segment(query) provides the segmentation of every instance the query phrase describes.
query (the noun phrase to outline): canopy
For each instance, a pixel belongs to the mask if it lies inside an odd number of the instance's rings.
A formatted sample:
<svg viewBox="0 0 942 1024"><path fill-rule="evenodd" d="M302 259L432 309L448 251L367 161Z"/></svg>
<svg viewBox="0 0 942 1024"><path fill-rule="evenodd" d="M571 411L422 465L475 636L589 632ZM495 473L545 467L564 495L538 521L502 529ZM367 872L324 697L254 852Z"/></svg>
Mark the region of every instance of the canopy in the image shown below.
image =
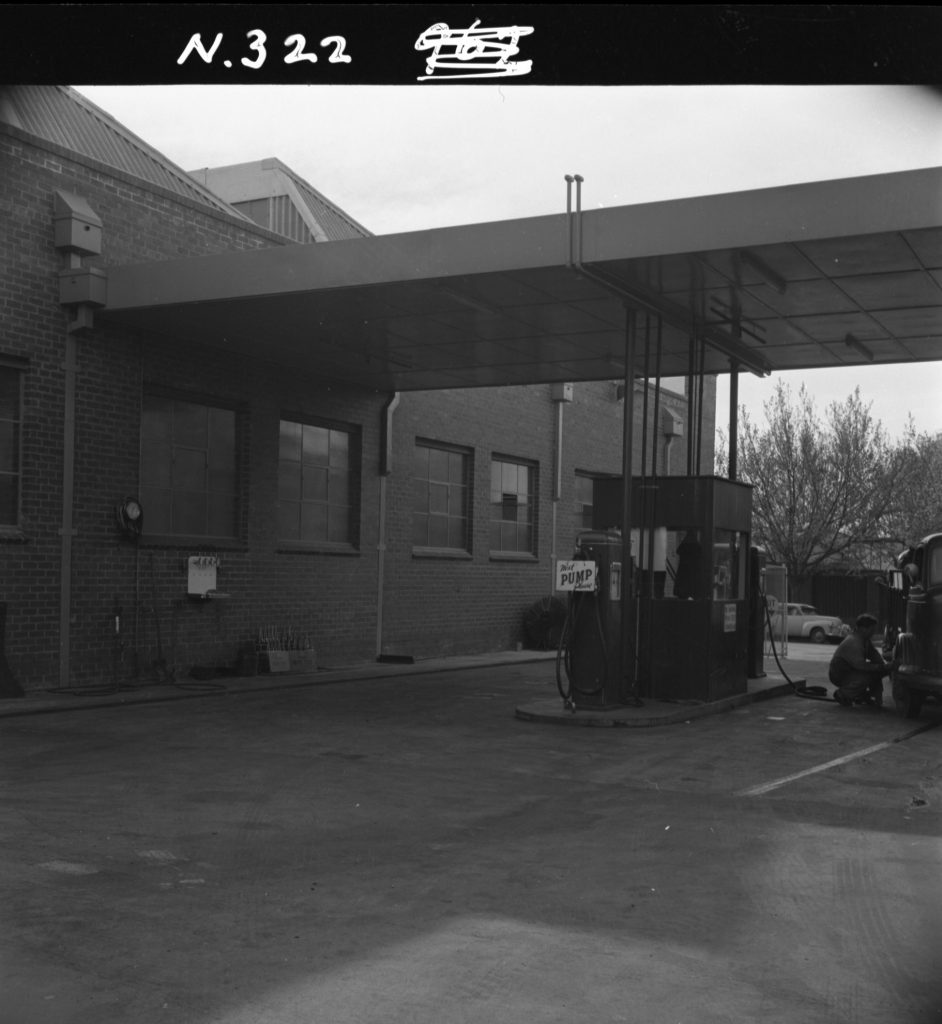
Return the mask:
<svg viewBox="0 0 942 1024"><path fill-rule="evenodd" d="M942 167L602 209L331 242L297 245L108 268L108 304L99 317L159 336L211 345L382 392L612 379L624 376L626 309L635 309L641 336L653 340L662 376L751 370L755 373L877 363L909 363L942 358ZM646 346L635 344L636 373L643 374ZM705 342L695 364L690 338Z"/></svg>

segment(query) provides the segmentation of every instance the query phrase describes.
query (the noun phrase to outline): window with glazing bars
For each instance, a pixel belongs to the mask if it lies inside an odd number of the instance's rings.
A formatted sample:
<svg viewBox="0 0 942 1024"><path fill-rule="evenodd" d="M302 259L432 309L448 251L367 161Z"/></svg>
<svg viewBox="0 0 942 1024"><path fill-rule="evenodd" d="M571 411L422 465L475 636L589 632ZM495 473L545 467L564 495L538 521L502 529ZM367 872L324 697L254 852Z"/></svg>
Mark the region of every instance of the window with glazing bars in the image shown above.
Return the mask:
<svg viewBox="0 0 942 1024"><path fill-rule="evenodd" d="M141 499L144 511L144 535L177 535L228 538L236 536L237 516L236 414L234 410L148 393L143 399L141 457Z"/></svg>
<svg viewBox="0 0 942 1024"><path fill-rule="evenodd" d="M336 426L282 420L280 424L279 482L279 538L288 541L315 544L334 543L353 544L352 457L352 431Z"/></svg>
<svg viewBox="0 0 942 1024"><path fill-rule="evenodd" d="M496 458L491 463L490 514L490 548L492 552L509 553L535 553L534 507L535 493L535 466Z"/></svg>
<svg viewBox="0 0 942 1024"><path fill-rule="evenodd" d="M469 453L456 448L439 447L431 444L418 442L415 449L413 473L413 547L421 547L470 551L469 510L469 484L471 459Z"/></svg>

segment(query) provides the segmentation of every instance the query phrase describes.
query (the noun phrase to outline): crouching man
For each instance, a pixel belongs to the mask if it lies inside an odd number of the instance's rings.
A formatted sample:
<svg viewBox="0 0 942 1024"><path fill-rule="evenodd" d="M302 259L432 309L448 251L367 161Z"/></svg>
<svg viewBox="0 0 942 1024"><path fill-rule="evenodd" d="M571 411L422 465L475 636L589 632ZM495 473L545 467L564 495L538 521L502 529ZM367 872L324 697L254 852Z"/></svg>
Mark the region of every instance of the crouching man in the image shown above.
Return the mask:
<svg viewBox="0 0 942 1024"><path fill-rule="evenodd" d="M850 707L856 703L867 703L880 707L883 702L883 679L896 667L895 663L886 663L871 641L877 625L877 618L865 612L856 619L854 631L842 640L834 652L829 667L829 679L836 688L834 698L841 706Z"/></svg>

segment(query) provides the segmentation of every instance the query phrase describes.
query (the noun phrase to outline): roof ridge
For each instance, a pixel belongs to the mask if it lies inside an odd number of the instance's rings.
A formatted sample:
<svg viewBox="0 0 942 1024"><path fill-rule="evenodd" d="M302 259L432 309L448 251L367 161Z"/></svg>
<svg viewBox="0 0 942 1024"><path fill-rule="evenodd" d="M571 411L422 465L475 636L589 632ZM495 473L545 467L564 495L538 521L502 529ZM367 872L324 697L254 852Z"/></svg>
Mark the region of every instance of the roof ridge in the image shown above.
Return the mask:
<svg viewBox="0 0 942 1024"><path fill-rule="evenodd" d="M231 214L241 220L250 221L247 217L197 181L181 167L135 133L112 115L79 92L71 86L56 86L62 91L84 108L107 128L120 136L149 159L160 165L188 189L194 188L215 206L221 205Z"/></svg>

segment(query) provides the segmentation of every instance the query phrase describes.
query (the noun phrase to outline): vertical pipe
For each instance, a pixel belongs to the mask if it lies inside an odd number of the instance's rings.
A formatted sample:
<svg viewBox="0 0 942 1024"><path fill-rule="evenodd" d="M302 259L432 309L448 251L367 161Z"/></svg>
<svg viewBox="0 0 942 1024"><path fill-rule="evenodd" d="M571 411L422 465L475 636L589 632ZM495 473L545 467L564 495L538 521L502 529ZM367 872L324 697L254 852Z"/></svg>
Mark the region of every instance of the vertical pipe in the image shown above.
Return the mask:
<svg viewBox="0 0 942 1024"><path fill-rule="evenodd" d="M693 456L695 409L694 381L695 335L691 331L688 346L688 372L686 389L687 393L687 415L688 427L686 472L688 476L693 475Z"/></svg>
<svg viewBox="0 0 942 1024"><path fill-rule="evenodd" d="M657 322L656 351L656 366L655 373L656 377L653 422L652 443L652 476L656 479L658 475L658 440L660 436L660 422L659 417L661 393L662 352L663 332L663 318L658 313Z"/></svg>
<svg viewBox="0 0 942 1024"><path fill-rule="evenodd" d="M562 477L563 442L563 402L558 400L557 405L556 427L555 466L552 500L552 541L550 563L551 582L550 591L551 596L555 591L556 581L555 568L557 557L558 504L561 497Z"/></svg>
<svg viewBox="0 0 942 1024"><path fill-rule="evenodd" d="M623 413L623 428L622 557L621 630L621 664L623 692L631 695L631 702L639 703L636 692L636 646L634 642L635 620L633 602L633 583L630 558L630 549L632 510L633 401L633 376L635 329L635 312L626 306L626 317L624 363L624 381L625 395Z"/></svg>
<svg viewBox="0 0 942 1024"><path fill-rule="evenodd" d="M377 659L381 658L383 651L385 571L387 527L387 480L392 471L393 425L393 415L400 401L400 393L394 392L384 407L381 423L381 440L379 474L379 516L377 546L377 600L375 650Z"/></svg>
<svg viewBox="0 0 942 1024"><path fill-rule="evenodd" d="M65 337L64 386L62 497L60 583L59 658L59 686L66 687L70 686L71 668L70 659L71 637L71 586L73 537L76 532L73 527L75 448L76 339L70 331Z"/></svg>
<svg viewBox="0 0 942 1024"><path fill-rule="evenodd" d="M698 353L698 386L696 432L697 439L696 450L696 475L701 475L702 447L703 419L703 400L706 340L701 338Z"/></svg>
<svg viewBox="0 0 942 1024"><path fill-rule="evenodd" d="M728 449L728 478L732 481L736 481L738 474L738 391L739 369L738 363L734 361L731 365L729 393L729 426Z"/></svg>

